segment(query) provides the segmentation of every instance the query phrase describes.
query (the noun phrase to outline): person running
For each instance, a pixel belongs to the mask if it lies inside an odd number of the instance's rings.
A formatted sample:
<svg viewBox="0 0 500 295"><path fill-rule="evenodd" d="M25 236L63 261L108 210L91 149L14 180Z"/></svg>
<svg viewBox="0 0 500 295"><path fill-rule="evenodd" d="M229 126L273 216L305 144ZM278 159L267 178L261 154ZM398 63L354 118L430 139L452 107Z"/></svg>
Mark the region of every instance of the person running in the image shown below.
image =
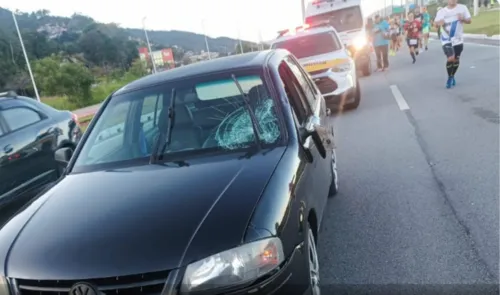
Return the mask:
<svg viewBox="0 0 500 295"><path fill-rule="evenodd" d="M390 53L388 53L392 56L395 56L396 54L398 43L398 28L394 20L392 22L391 20L389 35L390 33Z"/></svg>
<svg viewBox="0 0 500 295"><path fill-rule="evenodd" d="M385 71L389 66L388 54L389 48L389 24L383 19L378 15L375 18L375 22L373 30L374 37L373 38L373 43L377 59L377 71Z"/></svg>
<svg viewBox="0 0 500 295"><path fill-rule="evenodd" d="M420 32L421 24L418 20L416 20L413 13L409 13L408 16L408 20L405 24L405 29L404 27L406 34L407 42L413 62L414 65L416 61L416 55L418 55L418 50L419 42L418 42L420 34L418 33Z"/></svg>
<svg viewBox="0 0 500 295"><path fill-rule="evenodd" d="M430 31L430 25L431 19L430 15L427 10L427 7L423 6L422 9L421 13L422 15L422 34L423 44L425 48L426 52L428 50L428 46Z"/></svg>
<svg viewBox="0 0 500 295"><path fill-rule="evenodd" d="M423 29L423 25L422 27L423 21L423 15L421 12L421 8L417 7L416 7L414 11L414 20L420 22L419 36L418 39L418 46L416 51L416 55L420 54L419 53L419 49L422 49L423 41L422 43Z"/></svg>
<svg viewBox="0 0 500 295"><path fill-rule="evenodd" d="M448 0L448 5L438 11L435 20L435 25L441 27L440 39L442 43L444 52L447 58L446 66L448 77L446 84L446 88L450 88L456 85L455 76L459 67L460 59L464 47L463 38L463 24L471 24L471 15L466 5L456 3L458 0Z"/></svg>

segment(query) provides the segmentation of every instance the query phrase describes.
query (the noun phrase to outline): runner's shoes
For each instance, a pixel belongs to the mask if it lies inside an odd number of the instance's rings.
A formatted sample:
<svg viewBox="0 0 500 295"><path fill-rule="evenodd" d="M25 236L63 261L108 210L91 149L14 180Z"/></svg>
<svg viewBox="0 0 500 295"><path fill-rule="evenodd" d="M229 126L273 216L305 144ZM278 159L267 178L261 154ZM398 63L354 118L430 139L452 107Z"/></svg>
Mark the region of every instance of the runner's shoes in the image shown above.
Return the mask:
<svg viewBox="0 0 500 295"><path fill-rule="evenodd" d="M452 77L448 77L447 83L446 84L446 88L449 89L453 87L454 85L453 86L454 82L454 78Z"/></svg>
<svg viewBox="0 0 500 295"><path fill-rule="evenodd" d="M452 86L456 86L456 82L455 77L452 77Z"/></svg>

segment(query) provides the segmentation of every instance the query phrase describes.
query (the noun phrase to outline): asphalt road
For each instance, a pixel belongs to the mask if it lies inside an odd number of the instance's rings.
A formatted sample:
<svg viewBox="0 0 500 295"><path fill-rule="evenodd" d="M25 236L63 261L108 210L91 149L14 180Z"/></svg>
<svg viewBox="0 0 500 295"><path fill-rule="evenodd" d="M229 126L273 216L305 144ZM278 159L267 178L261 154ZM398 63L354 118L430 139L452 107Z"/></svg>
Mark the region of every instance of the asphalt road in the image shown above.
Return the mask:
<svg viewBox="0 0 500 295"><path fill-rule="evenodd" d="M339 163L340 194L329 202L321 230L319 246L321 266L321 282L327 294L331 287L353 290L360 285L372 294L394 294L395 290L408 294L408 287L425 288L425 293L440 294L489 294L489 284L498 283L499 263L499 48L466 43L455 89L445 89L446 76L445 59L438 41L431 43L430 50L418 56L417 64L413 65L406 48L391 60L389 72L375 74L361 80L362 100L359 109L339 114L335 117Z"/></svg>

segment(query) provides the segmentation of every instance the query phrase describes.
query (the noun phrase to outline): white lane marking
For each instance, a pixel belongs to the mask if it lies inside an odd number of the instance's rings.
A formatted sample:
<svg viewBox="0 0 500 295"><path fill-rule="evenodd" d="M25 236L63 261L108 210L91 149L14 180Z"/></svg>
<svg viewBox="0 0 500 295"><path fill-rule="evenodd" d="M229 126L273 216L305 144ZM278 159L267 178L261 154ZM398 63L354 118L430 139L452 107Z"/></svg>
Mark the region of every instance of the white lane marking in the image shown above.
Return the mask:
<svg viewBox="0 0 500 295"><path fill-rule="evenodd" d="M398 85L391 85L390 87L393 95L400 109L400 110L404 111L405 110L409 110L410 108L399 89L397 86Z"/></svg>

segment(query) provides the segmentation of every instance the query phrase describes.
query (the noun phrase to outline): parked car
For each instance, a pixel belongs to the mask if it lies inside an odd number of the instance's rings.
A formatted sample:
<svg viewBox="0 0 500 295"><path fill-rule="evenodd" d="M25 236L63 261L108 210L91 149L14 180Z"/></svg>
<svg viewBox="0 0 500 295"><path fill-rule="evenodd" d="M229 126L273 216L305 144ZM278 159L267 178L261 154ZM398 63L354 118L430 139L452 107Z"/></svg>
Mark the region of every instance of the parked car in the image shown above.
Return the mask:
<svg viewBox="0 0 500 295"><path fill-rule="evenodd" d="M46 186L56 180L60 175L62 170L57 168L59 163L55 161L54 154L57 149L64 147L74 150L78 141L82 135L76 115L68 111L60 111L31 98L19 96L12 92L0 93L0 207L17 198L34 196Z"/></svg>
<svg viewBox="0 0 500 295"><path fill-rule="evenodd" d="M319 268L316 244L326 202L338 189L336 162L333 141L333 131L323 97L295 58L287 50L272 50L227 57L190 65L148 76L129 84L111 95L95 116L74 153L68 147L56 151L57 160L67 163L65 174L59 181L3 227L0 231L0 278L6 283L2 294L85 294L89 295L106 294L319 294Z"/></svg>

